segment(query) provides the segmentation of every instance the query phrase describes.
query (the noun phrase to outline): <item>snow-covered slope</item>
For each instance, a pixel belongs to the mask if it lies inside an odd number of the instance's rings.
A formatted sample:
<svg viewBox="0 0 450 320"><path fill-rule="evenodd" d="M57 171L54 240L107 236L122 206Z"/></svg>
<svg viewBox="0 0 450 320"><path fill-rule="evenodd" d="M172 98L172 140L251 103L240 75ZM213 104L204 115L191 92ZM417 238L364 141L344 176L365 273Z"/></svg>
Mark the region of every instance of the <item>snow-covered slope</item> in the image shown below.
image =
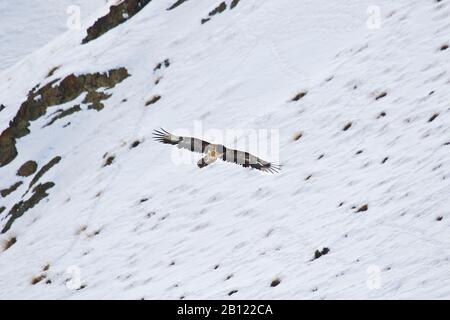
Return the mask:
<svg viewBox="0 0 450 320"><path fill-rule="evenodd" d="M449 258L450 180L450 96L449 85L450 1L365 1L287 1L225 0L225 11L220 1L187 1L167 11L171 4L164 0L153 0L133 16L120 12L128 20L83 45L86 32L70 30L0 75L1 130L11 127L1 140L0 190L12 187L0 201L1 235L5 250L0 253L0 298L173 298L288 298L450 298ZM195 163L201 157L153 141L151 131L160 127L178 134L192 135L245 149L284 166L279 174L271 175L221 162L199 170ZM38 168L28 165L29 177L17 176L18 168L32 159ZM109 11L107 6L83 24L83 31ZM262 134L259 144L247 143L255 133ZM275 146L271 151L261 147L268 139Z"/></svg>
<svg viewBox="0 0 450 320"><path fill-rule="evenodd" d="M77 19L81 22L89 17L93 13L108 2L105 0L47 0L43 1L17 0L12 1L2 0L0 3L0 11L2 14L0 22L0 46L1 50L0 61L0 72L6 69L22 59L23 57L49 42L55 37L63 33L69 28L78 28Z"/></svg>

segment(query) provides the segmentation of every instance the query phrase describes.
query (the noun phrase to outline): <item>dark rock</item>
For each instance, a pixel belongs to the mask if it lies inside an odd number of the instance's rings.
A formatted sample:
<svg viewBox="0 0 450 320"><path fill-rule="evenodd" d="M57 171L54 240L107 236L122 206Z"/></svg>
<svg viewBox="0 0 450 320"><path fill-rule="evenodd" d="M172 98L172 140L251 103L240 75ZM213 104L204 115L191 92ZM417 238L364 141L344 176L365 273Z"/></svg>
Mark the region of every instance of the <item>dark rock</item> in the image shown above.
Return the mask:
<svg viewBox="0 0 450 320"><path fill-rule="evenodd" d="M281 282L281 280L277 278L278 279L274 279L271 283L270 286L273 287L274 287L278 286Z"/></svg>
<svg viewBox="0 0 450 320"><path fill-rule="evenodd" d="M13 192L17 190L19 186L23 184L23 182L21 181L19 181L17 182L8 188L1 190L0 191L0 195L4 198L6 197Z"/></svg>
<svg viewBox="0 0 450 320"><path fill-rule="evenodd" d="M230 10L237 6L237 4L241 1L239 0L233 0L230 5Z"/></svg>
<svg viewBox="0 0 450 320"><path fill-rule="evenodd" d="M104 93L104 92L90 91L82 102L85 103L91 103L88 105L88 109L94 109L98 111L102 110L105 106L100 102L107 99L112 95L110 94Z"/></svg>
<svg viewBox="0 0 450 320"><path fill-rule="evenodd" d="M141 142L138 140L134 141L131 145L130 148L136 148Z"/></svg>
<svg viewBox="0 0 450 320"><path fill-rule="evenodd" d="M324 247L321 251L317 250L315 251L313 260L315 260L319 258L324 255L328 254L330 251L330 249L326 247Z"/></svg>
<svg viewBox="0 0 450 320"><path fill-rule="evenodd" d="M221 2L218 6L211 11L210 11L208 15L210 17L202 19L201 22L203 24L209 21L211 18L212 17L225 11L227 7L227 5L225 2Z"/></svg>
<svg viewBox="0 0 450 320"><path fill-rule="evenodd" d="M15 145L16 142L13 134L11 129L9 128L8 128L0 134L0 167L5 165L11 162L17 155L17 151Z"/></svg>
<svg viewBox="0 0 450 320"><path fill-rule="evenodd" d="M209 14L210 17L215 15L221 13L226 10L227 6L225 2L223 2L219 4L216 8L212 10Z"/></svg>
<svg viewBox="0 0 450 320"><path fill-rule="evenodd" d="M429 118L428 122L431 122L435 120L439 115L440 114L436 113L434 114Z"/></svg>
<svg viewBox="0 0 450 320"><path fill-rule="evenodd" d="M33 276L31 280L31 284L34 285L40 282L46 278L46 275L44 274L42 274L38 276Z"/></svg>
<svg viewBox="0 0 450 320"><path fill-rule="evenodd" d="M76 98L81 94L87 92L86 102L92 103L92 107L98 110L104 106L98 101L109 96L107 94L95 92L100 88L111 88L122 81L129 76L128 72L126 68L117 68L104 73L99 73L87 74L76 76L72 74L66 77L62 80L56 79L47 84L40 89L34 88L29 92L27 99L21 106L16 115L10 123L8 128L0 134L0 167L10 163L17 155L16 140L30 133L29 128L30 122L39 118L45 114L48 107L69 102Z"/></svg>
<svg viewBox="0 0 450 320"><path fill-rule="evenodd" d="M368 204L365 204L363 205L359 208L358 208L356 212L364 212L368 210Z"/></svg>
<svg viewBox="0 0 450 320"><path fill-rule="evenodd" d="M379 94L378 94L375 99L375 100L379 100L387 96L387 92L383 92Z"/></svg>
<svg viewBox="0 0 450 320"><path fill-rule="evenodd" d="M307 95L307 92L305 91L303 92L301 92L299 93L290 100L292 101L298 101Z"/></svg>
<svg viewBox="0 0 450 320"><path fill-rule="evenodd" d="M56 112L58 114L52 118L44 127L50 126L51 125L56 121L70 115L74 113L82 110L80 106L81 105L75 105L75 106L70 108L66 110L63 110L61 109ZM86 100L87 96L85 99Z"/></svg>
<svg viewBox="0 0 450 320"><path fill-rule="evenodd" d="M377 117L377 119L379 119L386 116L386 114L384 111L380 113Z"/></svg>
<svg viewBox="0 0 450 320"><path fill-rule="evenodd" d="M26 177L30 176L36 172L37 168L37 164L35 161L31 160L29 160L22 165L17 172L17 175L22 177Z"/></svg>
<svg viewBox="0 0 450 320"><path fill-rule="evenodd" d="M11 237L3 242L3 251L6 251L7 250L17 242L17 238L13 236L14 237Z"/></svg>
<svg viewBox="0 0 450 320"><path fill-rule="evenodd" d="M157 72L155 71L162 69L163 65L166 69L167 68L170 66L170 60L168 59L163 60L165 61L160 62L154 67L153 72Z"/></svg>
<svg viewBox="0 0 450 320"><path fill-rule="evenodd" d="M116 156L112 155L110 156L106 159L104 164L103 167L104 167L108 166L112 164L115 158L115 157Z"/></svg>
<svg viewBox="0 0 450 320"><path fill-rule="evenodd" d="M51 68L48 73L46 77L47 78L53 76L56 71L60 68L60 66L56 66L52 68Z"/></svg>
<svg viewBox="0 0 450 320"><path fill-rule="evenodd" d="M228 296L230 296L238 292L238 290L231 290L228 294Z"/></svg>
<svg viewBox="0 0 450 320"><path fill-rule="evenodd" d="M29 189L48 171L55 165L59 163L61 159L61 157L60 156L56 156L41 168L36 174L33 178L31 182L30 181Z"/></svg>
<svg viewBox="0 0 450 320"><path fill-rule="evenodd" d="M189 0L178 0L168 8L165 10L168 10L169 11L174 9L184 3L188 1Z"/></svg>
<svg viewBox="0 0 450 320"><path fill-rule="evenodd" d="M156 95L154 96L150 99L147 102L146 100L145 106L148 106L157 102L161 99L161 96L160 95Z"/></svg>
<svg viewBox="0 0 450 320"><path fill-rule="evenodd" d="M40 201L48 196L47 190L51 189L55 184L52 182L47 182L43 184L40 184L33 189L33 195L28 199L24 201L23 200L15 204L8 213L9 219L0 233L4 233L9 230L16 219L20 217L28 210L32 208L40 202Z"/></svg>
<svg viewBox="0 0 450 320"><path fill-rule="evenodd" d="M116 5L112 5L108 14L98 19L92 26L87 29L87 36L82 40L82 44L88 43L90 41L96 39L110 30L121 24L129 19L135 15L147 5L152 0L125 0Z"/></svg>
<svg viewBox="0 0 450 320"><path fill-rule="evenodd" d="M346 131L352 126L352 122L347 123L344 127L343 130L344 131Z"/></svg>

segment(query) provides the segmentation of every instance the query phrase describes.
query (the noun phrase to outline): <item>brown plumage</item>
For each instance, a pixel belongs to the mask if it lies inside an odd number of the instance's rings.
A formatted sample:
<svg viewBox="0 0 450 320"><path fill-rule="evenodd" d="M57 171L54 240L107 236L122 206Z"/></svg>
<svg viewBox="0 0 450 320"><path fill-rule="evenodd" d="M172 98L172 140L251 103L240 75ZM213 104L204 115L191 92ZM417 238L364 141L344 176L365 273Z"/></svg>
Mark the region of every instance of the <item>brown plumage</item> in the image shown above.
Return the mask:
<svg viewBox="0 0 450 320"><path fill-rule="evenodd" d="M175 145L179 148L186 149L195 152L205 154L203 158L198 161L197 166L201 168L213 163L218 159L222 159L224 161L231 162L243 166L271 173L276 173L281 169L281 165L276 165L261 159L247 152L227 148L220 144L214 144L197 138L178 136L171 134L162 128L159 130L154 130L153 135L156 140L165 144Z"/></svg>

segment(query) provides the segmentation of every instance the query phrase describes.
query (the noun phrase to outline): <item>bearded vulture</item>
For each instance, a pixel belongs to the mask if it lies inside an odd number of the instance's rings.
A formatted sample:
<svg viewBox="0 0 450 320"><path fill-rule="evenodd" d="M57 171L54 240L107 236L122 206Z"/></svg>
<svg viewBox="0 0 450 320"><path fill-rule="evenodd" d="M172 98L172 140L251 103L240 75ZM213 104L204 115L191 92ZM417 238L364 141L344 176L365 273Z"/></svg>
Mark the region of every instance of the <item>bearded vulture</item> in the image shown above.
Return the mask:
<svg viewBox="0 0 450 320"><path fill-rule="evenodd" d="M222 145L218 144L213 144L197 138L178 136L171 134L162 128L159 130L154 130L153 135L155 140L167 144L176 145L177 147L204 154L205 156L197 162L197 167L202 168L215 162L219 158L223 160L241 165L244 167L248 167L260 170L265 172L276 173L281 169L281 165L275 165L265 161L247 152L237 150L229 149Z"/></svg>

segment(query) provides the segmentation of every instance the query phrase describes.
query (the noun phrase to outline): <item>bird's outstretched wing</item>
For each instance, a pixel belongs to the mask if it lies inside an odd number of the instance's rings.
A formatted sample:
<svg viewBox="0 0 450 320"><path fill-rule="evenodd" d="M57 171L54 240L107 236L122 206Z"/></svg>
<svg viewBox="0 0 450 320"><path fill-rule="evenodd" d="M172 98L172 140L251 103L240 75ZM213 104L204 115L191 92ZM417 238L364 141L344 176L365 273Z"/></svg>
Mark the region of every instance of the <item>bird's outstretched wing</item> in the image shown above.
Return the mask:
<svg viewBox="0 0 450 320"><path fill-rule="evenodd" d="M248 167L266 172L273 173L278 173L279 170L281 170L281 165L273 164L251 154L250 153L232 149L230 149L223 147L224 151L222 155L222 160L229 162L235 163L243 166L244 167Z"/></svg>
<svg viewBox="0 0 450 320"><path fill-rule="evenodd" d="M158 130L154 130L153 135L154 139L160 142L167 144L175 145L179 148L181 148L200 153L204 153L205 149L210 143L206 141L192 137L188 137L178 136L172 134L161 128Z"/></svg>
<svg viewBox="0 0 450 320"><path fill-rule="evenodd" d="M277 165L263 160L247 152L231 149L229 149L222 145L216 145L216 151L221 159L225 161L238 164L247 167L271 173L276 173L281 169L281 165ZM172 134L161 128L158 130L154 130L153 135L157 141L167 144L176 145L177 147L200 153L205 153L205 149L211 144L208 142L200 139L189 137L177 136Z"/></svg>

